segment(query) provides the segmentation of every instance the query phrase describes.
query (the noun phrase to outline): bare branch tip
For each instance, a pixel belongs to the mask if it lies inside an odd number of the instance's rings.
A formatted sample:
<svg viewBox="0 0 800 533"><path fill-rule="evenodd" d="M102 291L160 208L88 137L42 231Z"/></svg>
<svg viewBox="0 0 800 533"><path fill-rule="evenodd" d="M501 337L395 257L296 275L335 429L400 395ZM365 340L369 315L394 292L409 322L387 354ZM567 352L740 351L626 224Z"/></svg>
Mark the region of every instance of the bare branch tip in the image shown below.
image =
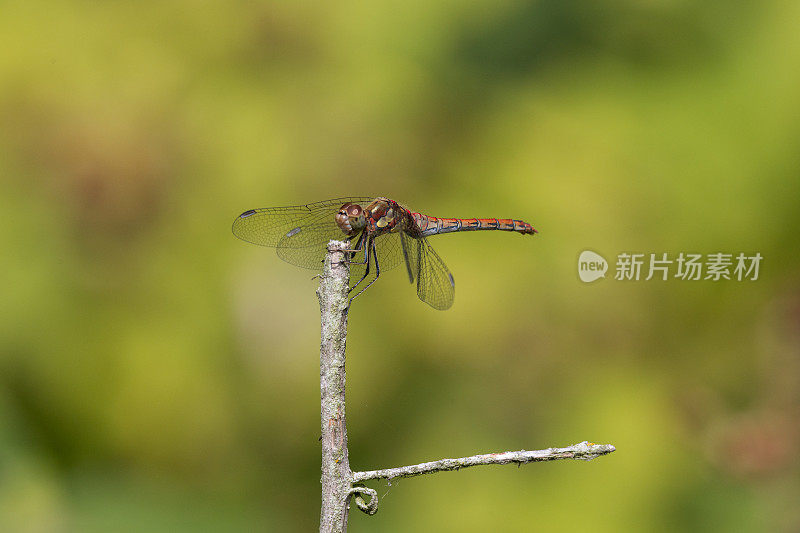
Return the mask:
<svg viewBox="0 0 800 533"><path fill-rule="evenodd" d="M614 445L608 444L596 444L588 441L584 441L571 447L575 452L574 459L585 460L591 460L600 456L609 454L617 450Z"/></svg>
<svg viewBox="0 0 800 533"><path fill-rule="evenodd" d="M339 251L342 252L348 250L350 247L350 242L344 241L330 240L327 245L327 249L330 253Z"/></svg>

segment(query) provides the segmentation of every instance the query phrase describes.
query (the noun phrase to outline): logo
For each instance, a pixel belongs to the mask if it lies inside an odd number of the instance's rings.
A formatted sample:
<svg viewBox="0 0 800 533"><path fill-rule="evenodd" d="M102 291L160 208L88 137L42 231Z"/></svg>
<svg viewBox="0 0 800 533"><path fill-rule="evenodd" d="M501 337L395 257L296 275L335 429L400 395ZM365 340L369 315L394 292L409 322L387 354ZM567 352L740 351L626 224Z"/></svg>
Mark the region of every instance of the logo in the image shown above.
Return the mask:
<svg viewBox="0 0 800 533"><path fill-rule="evenodd" d="M616 256L613 279L619 281L635 281L656 279L664 281L672 279L686 281L755 281L759 279L760 267L763 257L759 252L752 253L738 252L720 252L704 254L698 253L646 253L622 252ZM604 257L588 249L580 253L578 261L578 273L582 282L589 283L604 278L609 266Z"/></svg>
<svg viewBox="0 0 800 533"><path fill-rule="evenodd" d="M600 278L604 278L608 268L608 262L601 255L589 250L585 250L580 255L578 261L578 273L582 282L589 283L595 281Z"/></svg>

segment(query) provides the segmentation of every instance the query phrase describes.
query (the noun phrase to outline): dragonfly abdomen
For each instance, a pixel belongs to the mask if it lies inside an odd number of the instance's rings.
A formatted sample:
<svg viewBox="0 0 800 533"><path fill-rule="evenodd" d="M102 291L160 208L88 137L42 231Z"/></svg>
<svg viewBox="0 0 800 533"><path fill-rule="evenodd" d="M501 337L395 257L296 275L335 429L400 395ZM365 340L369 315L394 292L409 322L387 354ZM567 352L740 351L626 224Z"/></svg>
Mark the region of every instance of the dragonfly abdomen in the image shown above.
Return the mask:
<svg viewBox="0 0 800 533"><path fill-rule="evenodd" d="M439 218L417 213L412 213L415 223L424 236L447 233L465 231L494 230L517 232L523 234L534 234L538 232L528 223L521 220L492 218L486 219Z"/></svg>

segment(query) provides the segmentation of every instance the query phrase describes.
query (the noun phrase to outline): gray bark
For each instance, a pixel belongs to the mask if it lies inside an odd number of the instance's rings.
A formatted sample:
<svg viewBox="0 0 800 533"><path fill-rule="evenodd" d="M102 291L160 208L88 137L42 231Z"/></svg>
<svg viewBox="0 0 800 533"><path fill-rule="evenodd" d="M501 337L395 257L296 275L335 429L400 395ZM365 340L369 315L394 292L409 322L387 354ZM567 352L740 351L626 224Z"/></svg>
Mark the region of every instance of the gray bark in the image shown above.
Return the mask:
<svg viewBox="0 0 800 533"><path fill-rule="evenodd" d="M320 384L321 393L322 499L320 522L320 532L344 532L347 528L348 504L352 478L348 456L345 405L345 389L346 381L345 364L348 300L349 268L345 261L344 252L349 246L345 243L330 241L317 293L321 311Z"/></svg>

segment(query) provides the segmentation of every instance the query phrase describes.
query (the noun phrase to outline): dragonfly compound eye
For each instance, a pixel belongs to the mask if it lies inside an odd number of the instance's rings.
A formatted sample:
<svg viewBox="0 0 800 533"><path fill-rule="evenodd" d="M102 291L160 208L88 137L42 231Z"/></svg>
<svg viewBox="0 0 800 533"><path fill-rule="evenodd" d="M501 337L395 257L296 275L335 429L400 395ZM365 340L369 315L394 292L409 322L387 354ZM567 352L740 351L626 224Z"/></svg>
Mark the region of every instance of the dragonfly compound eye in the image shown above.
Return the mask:
<svg viewBox="0 0 800 533"><path fill-rule="evenodd" d="M358 204L347 203L343 205L335 216L336 223L341 230L348 235L352 235L363 228L365 225L365 220L362 208Z"/></svg>

